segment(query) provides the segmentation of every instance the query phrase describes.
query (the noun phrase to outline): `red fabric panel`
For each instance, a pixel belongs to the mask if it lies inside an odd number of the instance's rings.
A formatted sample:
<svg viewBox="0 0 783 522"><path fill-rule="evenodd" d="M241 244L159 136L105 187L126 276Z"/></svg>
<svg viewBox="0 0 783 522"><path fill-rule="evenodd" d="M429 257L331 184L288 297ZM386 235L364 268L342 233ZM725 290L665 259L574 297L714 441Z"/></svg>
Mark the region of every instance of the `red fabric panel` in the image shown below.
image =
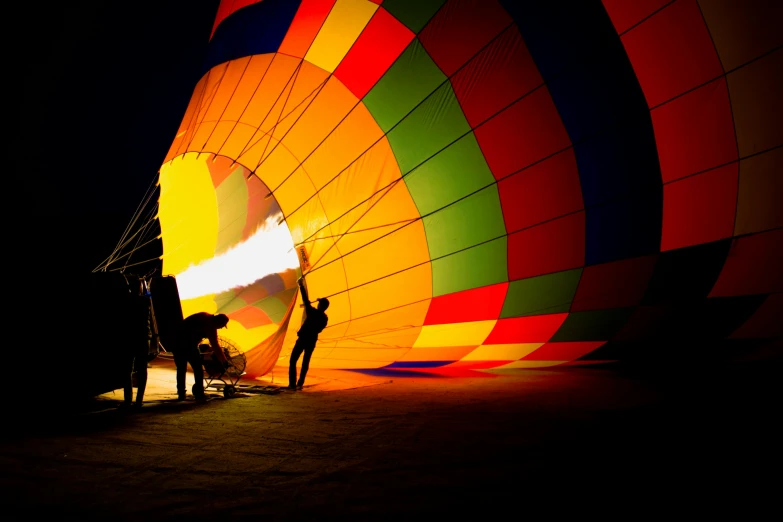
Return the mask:
<svg viewBox="0 0 783 522"><path fill-rule="evenodd" d="M661 244L661 252L687 246L705 243L732 236L733 232L736 207L738 180L738 163L664 185L664 202Z"/></svg>
<svg viewBox="0 0 783 522"><path fill-rule="evenodd" d="M576 214L555 220L508 235L508 278L512 281L584 266L585 246L585 213L581 211Z"/></svg>
<svg viewBox="0 0 783 522"><path fill-rule="evenodd" d="M499 319L494 328L483 344L487 345L494 344L504 344L527 343L547 342L561 326L567 317L567 313L533 316Z"/></svg>
<svg viewBox="0 0 783 522"><path fill-rule="evenodd" d="M258 302L268 296L269 296L269 290L260 282L256 282L242 289L240 293L236 297L243 300L247 304Z"/></svg>
<svg viewBox="0 0 783 522"><path fill-rule="evenodd" d="M266 198L266 195L270 192L267 186L256 176L252 176L248 179L245 175L245 181L247 185L248 197L245 226L243 229L243 239L247 239L256 233L261 225L270 214L272 212L279 210L276 200L273 198Z"/></svg>
<svg viewBox="0 0 783 522"><path fill-rule="evenodd" d="M507 232L509 233L583 209L583 204L579 174L573 149L569 149L498 182L498 188Z"/></svg>
<svg viewBox="0 0 783 522"><path fill-rule="evenodd" d="M624 35L622 40L648 103L649 107L654 107L688 90L698 86L721 75L723 70L696 0L678 0Z"/></svg>
<svg viewBox="0 0 783 522"><path fill-rule="evenodd" d="M506 294L508 283L500 284L463 291L433 298L423 325L447 324L454 323L497 319L500 314Z"/></svg>
<svg viewBox="0 0 783 522"><path fill-rule="evenodd" d="M768 232L735 239L720 275L708 297L732 296L783 292L783 228Z"/></svg>
<svg viewBox="0 0 783 522"><path fill-rule="evenodd" d="M302 59L307 52L329 14L336 0L303 0L293 19L286 35L277 52Z"/></svg>
<svg viewBox="0 0 783 522"><path fill-rule="evenodd" d="M503 31L503 34L454 75L451 81L454 92L471 127L475 127L494 115L543 83L541 76L516 26Z"/></svg>
<svg viewBox="0 0 783 522"><path fill-rule="evenodd" d="M603 0L603 4L618 34L622 33L638 23L671 1L669 0Z"/></svg>
<svg viewBox="0 0 783 522"><path fill-rule="evenodd" d="M783 337L783 321L780 320L783 315L783 294L777 293L769 296L749 319L738 329L729 338L754 338L759 339L779 337Z"/></svg>
<svg viewBox="0 0 783 522"><path fill-rule="evenodd" d="M662 178L664 183L734 161L738 159L737 145L727 86L724 78L706 85L656 109L651 114L659 156Z"/></svg>
<svg viewBox="0 0 783 522"><path fill-rule="evenodd" d="M542 87L517 102L484 124L475 129L474 133L489 165L496 179L501 179L511 174L570 146L570 140L547 89Z"/></svg>
<svg viewBox="0 0 783 522"><path fill-rule="evenodd" d="M369 91L408 45L415 36L412 32L384 9L378 9L350 50L335 71L335 76L343 82L350 91L360 99Z"/></svg>
<svg viewBox="0 0 783 522"><path fill-rule="evenodd" d="M210 39L214 36L214 32L220 23L234 12L249 5L259 2L263 0L221 0L216 16L215 22L214 22Z"/></svg>
<svg viewBox="0 0 783 522"><path fill-rule="evenodd" d="M583 271L576 294L571 307L571 312L627 307L639 304L646 290L657 259L657 255L651 255L586 267Z"/></svg>
<svg viewBox="0 0 783 522"><path fill-rule="evenodd" d="M447 76L451 76L464 64L513 21L496 0L454 0L445 4L419 34L418 38L433 60Z"/></svg>
<svg viewBox="0 0 783 522"><path fill-rule="evenodd" d="M606 343L606 341L591 341L589 342L561 342L547 343L521 359L519 360L532 360L555 361L559 360L566 361L572 361L590 353Z"/></svg>
<svg viewBox="0 0 783 522"><path fill-rule="evenodd" d="M248 306L230 314L230 318L232 321L236 321L246 328L251 328L274 323L263 310L252 306Z"/></svg>
<svg viewBox="0 0 783 522"><path fill-rule="evenodd" d="M381 5L383 0L369 0L369 1L378 5Z"/></svg>

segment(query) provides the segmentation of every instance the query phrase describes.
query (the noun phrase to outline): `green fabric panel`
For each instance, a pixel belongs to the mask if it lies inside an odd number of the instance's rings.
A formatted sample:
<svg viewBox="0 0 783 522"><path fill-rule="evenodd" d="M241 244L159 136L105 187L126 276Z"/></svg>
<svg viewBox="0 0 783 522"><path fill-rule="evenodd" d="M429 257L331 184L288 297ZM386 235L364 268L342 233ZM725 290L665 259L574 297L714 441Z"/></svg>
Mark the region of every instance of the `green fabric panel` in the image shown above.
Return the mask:
<svg viewBox="0 0 783 522"><path fill-rule="evenodd" d="M430 258L435 259L472 246L506 235L504 220L497 189L497 185L493 184L485 189L455 203L427 217L422 220L426 232Z"/></svg>
<svg viewBox="0 0 783 522"><path fill-rule="evenodd" d="M222 313L229 314L239 310L247 305L243 299L237 299L237 292L234 288L220 293L215 296L214 300L217 306L218 313Z"/></svg>
<svg viewBox="0 0 783 522"><path fill-rule="evenodd" d="M499 318L538 315L564 312L568 312L572 301L575 294L582 270L582 268L510 282L508 292Z"/></svg>
<svg viewBox="0 0 783 522"><path fill-rule="evenodd" d="M235 169L216 189L216 195L218 206L218 216L219 222L216 250L218 254L223 252L242 241L247 218L248 191L244 176L244 169Z"/></svg>
<svg viewBox="0 0 783 522"><path fill-rule="evenodd" d="M490 170L475 137L472 132L438 154L405 177L404 181L421 215L426 215L481 188L494 183L495 179Z"/></svg>
<svg viewBox="0 0 783 522"><path fill-rule="evenodd" d="M432 261L433 289L433 296L435 297L469 289L487 286L507 281L507 236L463 251L443 258Z"/></svg>
<svg viewBox="0 0 783 522"><path fill-rule="evenodd" d="M427 161L471 131L460 105L452 89L451 84L447 82L417 107L394 128L388 132L387 136L403 175Z"/></svg>
<svg viewBox="0 0 783 522"><path fill-rule="evenodd" d="M446 77L432 60L419 41L415 38L411 43L373 88L362 100L382 130L386 133L438 87L447 83Z"/></svg>
<svg viewBox="0 0 783 522"><path fill-rule="evenodd" d="M396 18L415 33L418 33L435 14L438 10L445 2L445 0L385 0L381 7L385 9Z"/></svg>
<svg viewBox="0 0 783 522"><path fill-rule="evenodd" d="M589 341L595 341L610 340L625 324L635 309L635 307L570 313L565 321L551 339L552 342Z"/></svg>

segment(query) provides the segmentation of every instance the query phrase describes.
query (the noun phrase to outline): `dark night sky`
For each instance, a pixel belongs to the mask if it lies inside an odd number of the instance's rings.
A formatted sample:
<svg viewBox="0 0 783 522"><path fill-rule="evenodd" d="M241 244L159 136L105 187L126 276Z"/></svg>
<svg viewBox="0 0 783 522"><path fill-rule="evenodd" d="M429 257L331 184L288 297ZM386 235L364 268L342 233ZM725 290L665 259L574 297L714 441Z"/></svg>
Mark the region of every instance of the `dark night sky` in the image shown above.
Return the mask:
<svg viewBox="0 0 783 522"><path fill-rule="evenodd" d="M13 8L17 36L9 48L12 54L11 94L6 98L19 119L16 127L10 128L16 167L6 194L7 231L20 264L39 278L45 273L71 274L88 273L111 252L154 178L169 148L201 72L202 61L220 0L145 0L101 2L81 1L42 4L32 2Z"/></svg>

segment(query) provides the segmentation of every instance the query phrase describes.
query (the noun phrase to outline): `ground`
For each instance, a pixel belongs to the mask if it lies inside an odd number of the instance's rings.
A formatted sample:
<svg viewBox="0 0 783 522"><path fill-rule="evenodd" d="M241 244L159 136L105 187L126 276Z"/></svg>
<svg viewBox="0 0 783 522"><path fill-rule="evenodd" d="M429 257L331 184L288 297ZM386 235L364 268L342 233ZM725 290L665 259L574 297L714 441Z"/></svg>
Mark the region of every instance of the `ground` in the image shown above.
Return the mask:
<svg viewBox="0 0 783 522"><path fill-rule="evenodd" d="M238 382L239 392L231 399L210 388L208 403L175 402L173 367L159 360L152 369L144 407L137 411L119 409L122 391L104 394L71 411L53 404L29 404L29 415L6 426L0 450L5 521L56 514L58 520L170 520L174 519L305 520L413 520L435 517L537 516L560 517L568 513L626 519L655 514L695 516L736 514L748 520L772 507L779 494L780 439L777 373L767 366L700 373L694 370L657 379L604 369L581 368L468 373L458 377L399 372L373 373L312 369L305 389L295 392L283 390L286 369L278 369L260 382Z"/></svg>

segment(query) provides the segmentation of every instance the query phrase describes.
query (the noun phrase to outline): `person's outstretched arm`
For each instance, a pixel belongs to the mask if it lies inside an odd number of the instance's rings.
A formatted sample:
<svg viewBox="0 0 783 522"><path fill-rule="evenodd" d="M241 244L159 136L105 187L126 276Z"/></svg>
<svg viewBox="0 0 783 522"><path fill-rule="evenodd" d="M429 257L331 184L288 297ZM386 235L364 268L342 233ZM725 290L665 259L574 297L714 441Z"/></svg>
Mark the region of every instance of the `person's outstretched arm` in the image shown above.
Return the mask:
<svg viewBox="0 0 783 522"><path fill-rule="evenodd" d="M304 283L304 276L298 280L298 282L302 295L302 299L306 310L312 309L313 307L309 299L309 295L305 284Z"/></svg>

